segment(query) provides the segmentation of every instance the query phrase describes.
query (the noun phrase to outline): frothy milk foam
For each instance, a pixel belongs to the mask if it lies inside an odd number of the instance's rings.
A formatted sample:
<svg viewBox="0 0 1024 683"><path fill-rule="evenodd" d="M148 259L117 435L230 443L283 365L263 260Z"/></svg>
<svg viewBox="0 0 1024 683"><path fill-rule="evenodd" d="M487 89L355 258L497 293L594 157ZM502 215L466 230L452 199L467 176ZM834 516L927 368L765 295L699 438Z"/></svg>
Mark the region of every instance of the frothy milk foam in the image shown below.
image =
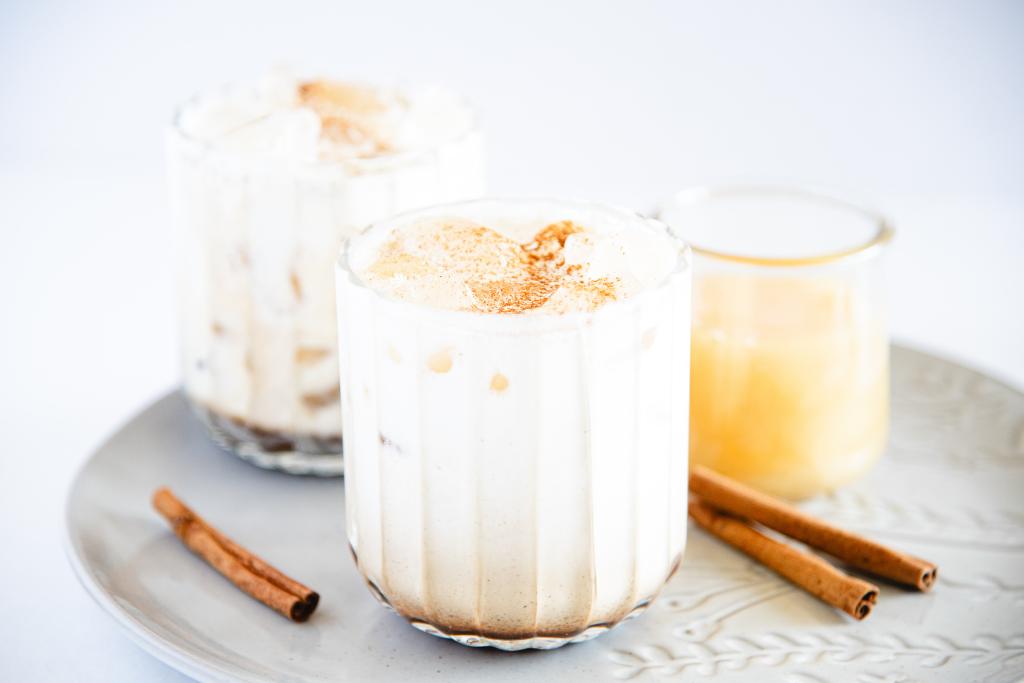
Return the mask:
<svg viewBox="0 0 1024 683"><path fill-rule="evenodd" d="M647 605L678 563L685 542L690 289L688 252L659 225L623 210L580 202L548 200L482 200L415 212L374 226L351 241L338 266L339 348L346 455L347 532L361 571L383 600L421 629L469 644L508 648L549 647L594 636Z"/></svg>
<svg viewBox="0 0 1024 683"><path fill-rule="evenodd" d="M608 218L594 215L584 224L565 219L548 224L499 222L483 223L461 217L428 216L395 226L377 247L370 264L353 264L360 276L369 285L396 298L432 307L487 313L559 314L575 311L592 311L607 303L626 299L662 279L678 259L666 237L650 230L627 230L608 222Z"/></svg>

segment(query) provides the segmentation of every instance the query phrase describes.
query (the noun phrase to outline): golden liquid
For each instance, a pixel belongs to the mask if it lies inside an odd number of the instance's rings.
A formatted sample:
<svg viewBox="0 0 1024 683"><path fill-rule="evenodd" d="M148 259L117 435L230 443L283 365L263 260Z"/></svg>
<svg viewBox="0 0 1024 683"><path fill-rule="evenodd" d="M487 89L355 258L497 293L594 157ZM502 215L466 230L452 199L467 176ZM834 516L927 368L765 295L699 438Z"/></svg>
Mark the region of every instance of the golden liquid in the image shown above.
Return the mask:
<svg viewBox="0 0 1024 683"><path fill-rule="evenodd" d="M887 436L889 405L888 337L865 289L847 281L720 275L707 275L695 280L695 306L691 358L690 459L774 495L796 500L839 487L862 475L881 456Z"/></svg>

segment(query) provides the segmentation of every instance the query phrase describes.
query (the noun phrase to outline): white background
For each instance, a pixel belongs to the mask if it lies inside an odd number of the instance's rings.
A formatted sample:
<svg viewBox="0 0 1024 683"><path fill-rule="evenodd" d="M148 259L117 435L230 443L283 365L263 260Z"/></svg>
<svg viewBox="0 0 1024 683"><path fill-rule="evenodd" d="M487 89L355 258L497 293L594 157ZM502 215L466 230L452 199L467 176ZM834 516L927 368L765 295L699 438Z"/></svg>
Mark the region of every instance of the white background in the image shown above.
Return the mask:
<svg viewBox="0 0 1024 683"><path fill-rule="evenodd" d="M0 680L162 681L183 678L133 646L77 586L62 554L62 504L73 472L107 433L177 381L171 236L162 182L161 130L176 103L199 90L287 63L305 72L370 80L443 82L478 103L488 136L490 187L493 193L575 195L645 208L682 186L705 182L756 180L824 186L877 205L891 215L900 231L889 260L893 331L896 339L949 355L1024 387L1024 2L717 2L700 5L683 2L289 2L0 2L0 7L0 253L0 412L3 428L0 482Z"/></svg>

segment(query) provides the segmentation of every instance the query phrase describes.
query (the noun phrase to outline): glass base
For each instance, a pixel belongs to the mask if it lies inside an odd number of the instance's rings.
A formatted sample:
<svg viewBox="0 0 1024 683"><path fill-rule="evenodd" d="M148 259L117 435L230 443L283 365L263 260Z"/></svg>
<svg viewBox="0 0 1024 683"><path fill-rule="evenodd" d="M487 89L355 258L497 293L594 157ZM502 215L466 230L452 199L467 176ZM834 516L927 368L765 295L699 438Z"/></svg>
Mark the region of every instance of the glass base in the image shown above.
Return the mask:
<svg viewBox="0 0 1024 683"><path fill-rule="evenodd" d="M646 610L652 601L651 597L640 602L621 618L613 622L594 623L571 633L559 634L538 634L531 637L518 637L505 638L495 634L486 635L476 633L454 632L422 619L411 617L402 613L391 604L373 581L364 577L372 594L382 605L406 619L412 626L423 632L437 637L449 639L470 647L491 647L507 651L515 651L527 649L555 649L571 643L583 642L595 638L616 626L637 616Z"/></svg>
<svg viewBox="0 0 1024 683"><path fill-rule="evenodd" d="M539 635L531 638L513 639L506 639L490 636L461 633L450 633L426 622L412 619L408 620L411 625L421 631L437 637L446 638L471 647L491 647L507 651L515 651L527 649L540 649L545 650L558 648L567 644L583 642L594 638L622 623L637 616L647 609L649 600L635 607L620 620L609 624L604 623L591 625L577 633L563 636L551 636Z"/></svg>
<svg viewBox="0 0 1024 683"><path fill-rule="evenodd" d="M340 435L325 437L268 430L249 425L235 418L223 415L189 398L192 409L206 427L213 441L220 447L261 468L277 470L291 474L329 477L342 476L344 472L342 452L342 439Z"/></svg>

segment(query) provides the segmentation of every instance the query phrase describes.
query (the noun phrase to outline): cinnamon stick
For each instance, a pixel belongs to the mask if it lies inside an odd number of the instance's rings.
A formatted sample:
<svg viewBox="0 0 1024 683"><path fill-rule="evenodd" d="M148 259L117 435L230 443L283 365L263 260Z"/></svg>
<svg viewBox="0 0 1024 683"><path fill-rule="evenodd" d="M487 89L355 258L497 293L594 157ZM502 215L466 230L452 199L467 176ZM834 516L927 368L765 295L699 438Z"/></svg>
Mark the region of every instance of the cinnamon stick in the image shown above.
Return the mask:
<svg viewBox="0 0 1024 683"><path fill-rule="evenodd" d="M696 464L690 470L689 489L705 502L733 515L756 522L831 555L851 566L882 577L926 591L930 590L936 581L938 569L933 563L902 553L813 517L776 499L761 493Z"/></svg>
<svg viewBox="0 0 1024 683"><path fill-rule="evenodd" d="M878 590L876 586L840 571L824 560L768 537L740 519L719 512L710 506L698 500L689 502L689 515L704 529L760 562L785 578L832 606L842 610L857 620L862 620L870 614L877 600Z"/></svg>
<svg viewBox="0 0 1024 683"><path fill-rule="evenodd" d="M204 560L244 592L293 621L305 622L317 607L320 596L309 588L285 575L252 553L237 544L210 525L181 501L168 488L162 487L155 492L152 499L153 507L168 521L175 533L189 549Z"/></svg>

